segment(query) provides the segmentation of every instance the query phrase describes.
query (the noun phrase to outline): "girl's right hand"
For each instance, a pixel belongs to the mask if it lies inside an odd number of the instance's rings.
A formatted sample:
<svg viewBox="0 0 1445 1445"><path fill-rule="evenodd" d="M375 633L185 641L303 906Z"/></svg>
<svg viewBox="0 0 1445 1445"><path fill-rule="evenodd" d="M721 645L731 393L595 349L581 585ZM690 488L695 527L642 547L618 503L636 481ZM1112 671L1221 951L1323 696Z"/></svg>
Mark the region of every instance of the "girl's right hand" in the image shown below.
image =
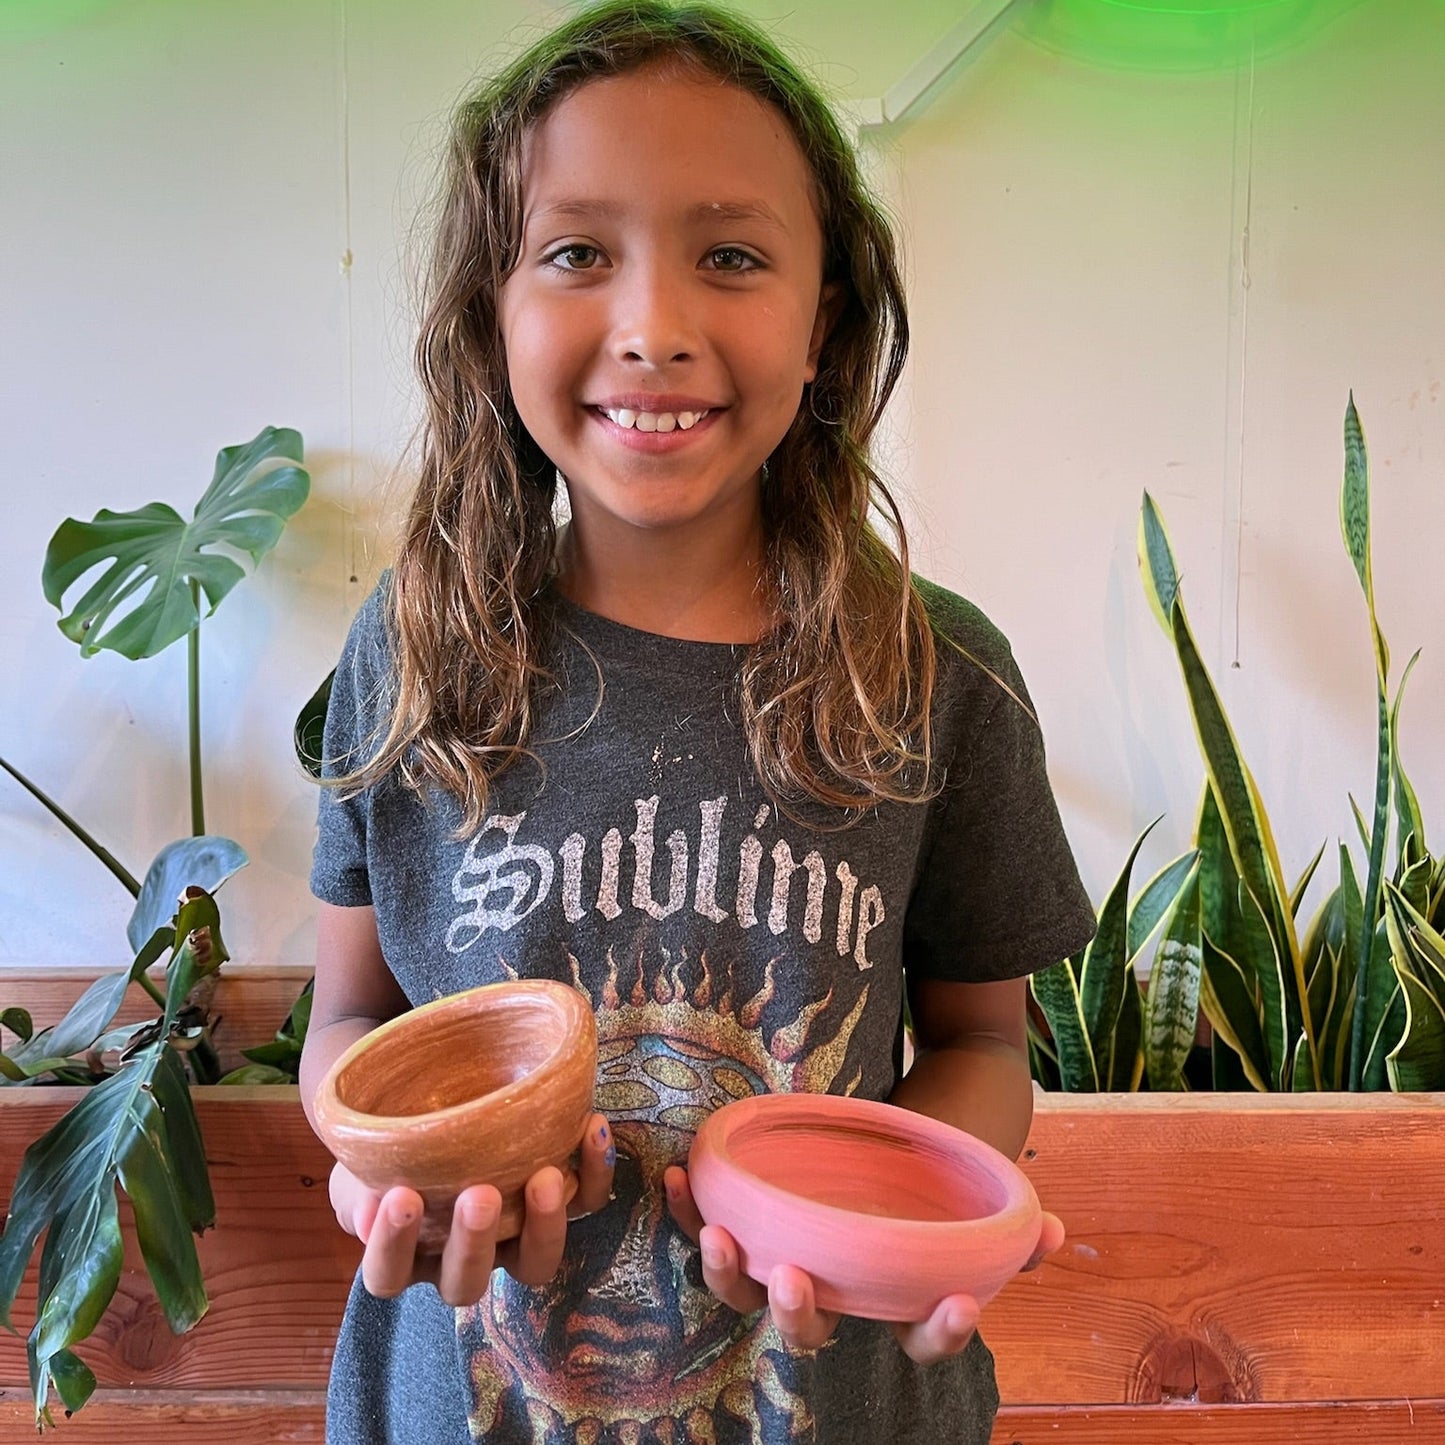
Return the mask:
<svg viewBox="0 0 1445 1445"><path fill-rule="evenodd" d="M529 1178L525 1189L526 1209L521 1236L498 1243L495 1235L502 1201L493 1185L475 1185L462 1191L454 1207L451 1229L441 1254L418 1255L416 1247L423 1212L421 1195L402 1185L378 1194L338 1162L330 1175L330 1198L341 1228L363 1241L362 1280L369 1293L382 1298L394 1297L414 1283L433 1283L446 1305L473 1305L486 1294L492 1270L501 1266L524 1284L537 1286L551 1279L561 1263L568 1219L601 1209L609 1200L615 1155L610 1128L602 1115L594 1114L580 1147L577 1191L569 1204L564 1203L565 1183L561 1170L548 1165Z"/></svg>

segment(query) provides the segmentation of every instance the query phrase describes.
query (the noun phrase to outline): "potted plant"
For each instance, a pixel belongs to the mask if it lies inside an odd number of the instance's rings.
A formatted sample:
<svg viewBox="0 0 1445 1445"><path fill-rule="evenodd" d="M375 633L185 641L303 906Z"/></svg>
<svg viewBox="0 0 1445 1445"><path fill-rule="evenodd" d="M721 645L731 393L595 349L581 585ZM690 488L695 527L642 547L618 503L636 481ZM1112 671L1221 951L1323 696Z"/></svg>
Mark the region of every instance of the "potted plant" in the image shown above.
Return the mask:
<svg viewBox="0 0 1445 1445"><path fill-rule="evenodd" d="M1337 884L1301 932L1297 921L1324 848L1292 883L1284 874L1263 800L1188 626L1172 549L1153 498L1144 496L1138 552L1147 597L1178 656L1207 774L1190 849L1126 904L1131 858L1100 911L1099 933L1088 951L1033 978L1035 1077L1062 1092L1041 1094L1024 1159L1046 1204L1064 1217L1072 1236L1062 1255L1002 1295L985 1322L1009 1405L1000 1416L998 1440L1107 1438L1111 1441L1342 1438L1351 1431L1377 1440L1445 1430L1440 1303L1445 1287L1437 1202L1445 1185L1445 1139L1439 1127L1445 1078L1445 862L1428 855L1422 813L1401 761L1398 718L1406 673L1390 703L1388 652L1376 618L1370 560L1368 467L1363 430L1351 397L1345 414L1341 529L1367 604L1376 659L1378 739L1375 796L1369 818L1354 810L1367 862L1359 871L1342 843ZM1146 989L1133 971L1149 933L1160 935Z"/></svg>
<svg viewBox="0 0 1445 1445"><path fill-rule="evenodd" d="M212 612L245 572L218 544L259 562L308 495L299 434L268 427L249 442L220 452L213 479L188 522L161 502L125 514L103 510L89 523L68 518L52 537L41 576L47 598L62 611L61 628L88 656L106 647L139 660L187 637L192 836L165 846L141 882L12 764L0 763L90 849L137 899L127 933L133 958L129 968L96 976L68 1007L57 1007L71 978L56 985L43 969L24 976L8 970L0 1022L16 1039L0 1052L0 1106L6 1134L7 1187L20 1144L27 1146L15 1177L0 1245L0 1319L13 1330L11 1311L40 1238L45 1235L25 1362L36 1424L53 1424L48 1398L52 1385L69 1414L82 1406L96 1389L96 1376L74 1351L104 1317L126 1270L127 1237L141 1256L169 1330L188 1332L209 1308L195 1236L215 1222L216 1204L190 1084L213 1085L222 1080L222 1058L213 1041L219 967L227 959L214 892L247 860L238 844L206 833L200 756L199 637L202 592ZM269 1044L252 1033L251 1062L225 1076L243 1084L294 1077L310 997L304 995ZM97 578L65 612L65 596L99 567ZM155 980L149 970L166 957L164 975ZM37 1029L34 1015L57 1020Z"/></svg>

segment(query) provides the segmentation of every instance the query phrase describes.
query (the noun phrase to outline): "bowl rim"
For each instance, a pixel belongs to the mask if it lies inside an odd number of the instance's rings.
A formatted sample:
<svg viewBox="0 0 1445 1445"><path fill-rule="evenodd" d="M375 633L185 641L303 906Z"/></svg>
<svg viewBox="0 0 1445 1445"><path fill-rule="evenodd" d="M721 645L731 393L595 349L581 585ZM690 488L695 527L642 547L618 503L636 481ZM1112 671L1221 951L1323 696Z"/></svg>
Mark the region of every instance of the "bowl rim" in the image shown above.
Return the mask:
<svg viewBox="0 0 1445 1445"><path fill-rule="evenodd" d="M336 1085L348 1067L386 1035L414 1026L427 1015L461 1011L479 995L505 990L509 996L534 994L558 1006L558 1011L570 1018L593 1017L581 993L571 984L551 979L506 979L465 989L402 1012L353 1042L331 1065L318 1091L314 1108L334 1126L351 1130L375 1131L390 1130L424 1121L442 1121L469 1112L508 1089L515 1093L533 1089L553 1072L553 1066L570 1042L565 1029L541 1063L520 1079L454 1105L418 1113L394 1115L366 1112L342 1101Z"/></svg>
<svg viewBox="0 0 1445 1445"><path fill-rule="evenodd" d="M960 1230L972 1233L1001 1228L1018 1229L1040 1216L1041 1208L1034 1186L1016 1163L985 1141L940 1120L885 1102L838 1095L802 1091L753 1095L720 1107L700 1126L694 1144L705 1135L718 1136L714 1148L728 1167L745 1176L763 1197L792 1210L802 1210L821 1220L866 1222L868 1228L902 1232L909 1235L957 1237ZM785 1117L801 1103L808 1109L820 1108L843 1122L864 1119L882 1126L882 1132L907 1141L920 1140L943 1148L945 1153L957 1154L961 1137L1005 1193L1003 1205L992 1213L971 1219L920 1220L889 1214L877 1215L823 1202L773 1183L739 1161L730 1150L731 1138L759 1115L776 1114Z"/></svg>

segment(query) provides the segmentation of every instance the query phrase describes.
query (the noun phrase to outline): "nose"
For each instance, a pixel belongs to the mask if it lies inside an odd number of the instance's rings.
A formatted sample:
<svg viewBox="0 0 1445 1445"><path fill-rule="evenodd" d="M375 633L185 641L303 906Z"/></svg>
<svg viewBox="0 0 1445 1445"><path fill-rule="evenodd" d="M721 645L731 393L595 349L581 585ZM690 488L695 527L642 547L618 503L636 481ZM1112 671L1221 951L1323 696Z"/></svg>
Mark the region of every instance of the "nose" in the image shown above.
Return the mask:
<svg viewBox="0 0 1445 1445"><path fill-rule="evenodd" d="M635 263L615 291L616 305L612 335L612 351L620 361L658 368L694 359L699 349L698 316L687 280L663 265L652 261Z"/></svg>

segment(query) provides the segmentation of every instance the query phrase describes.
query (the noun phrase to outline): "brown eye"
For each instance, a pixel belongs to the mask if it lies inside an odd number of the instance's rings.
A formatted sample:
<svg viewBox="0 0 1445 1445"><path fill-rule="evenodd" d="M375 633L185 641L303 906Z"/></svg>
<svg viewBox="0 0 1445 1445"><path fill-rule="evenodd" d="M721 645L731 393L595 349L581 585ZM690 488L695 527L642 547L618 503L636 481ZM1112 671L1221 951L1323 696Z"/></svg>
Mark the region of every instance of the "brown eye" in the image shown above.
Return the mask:
<svg viewBox="0 0 1445 1445"><path fill-rule="evenodd" d="M739 274L758 268L759 263L748 253L736 247L720 247L709 253L716 263L715 269L728 273Z"/></svg>
<svg viewBox="0 0 1445 1445"><path fill-rule="evenodd" d="M591 269L597 257L597 248L582 244L573 244L560 249L546 258L547 264L556 265L565 257L567 263L558 267L563 270L582 270Z"/></svg>

